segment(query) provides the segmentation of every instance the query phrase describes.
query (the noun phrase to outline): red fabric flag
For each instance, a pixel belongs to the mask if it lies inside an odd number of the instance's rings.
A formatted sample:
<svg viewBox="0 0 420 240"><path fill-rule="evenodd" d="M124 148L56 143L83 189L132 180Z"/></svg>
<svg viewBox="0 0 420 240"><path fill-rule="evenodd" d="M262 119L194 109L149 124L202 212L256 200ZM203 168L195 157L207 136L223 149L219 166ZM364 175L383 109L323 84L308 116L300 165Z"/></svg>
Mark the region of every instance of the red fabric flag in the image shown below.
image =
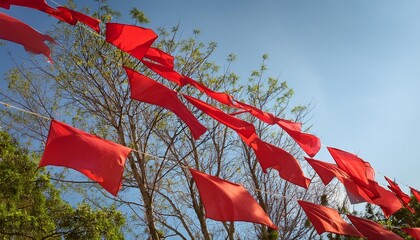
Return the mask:
<svg viewBox="0 0 420 240"><path fill-rule="evenodd" d="M404 231L415 239L418 240L420 240L420 228L402 228L403 232Z"/></svg>
<svg viewBox="0 0 420 240"><path fill-rule="evenodd" d="M411 193L415 196L415 197L420 204L420 192L417 190L411 187L410 188Z"/></svg>
<svg viewBox="0 0 420 240"><path fill-rule="evenodd" d="M184 94L183 95L187 101L188 101L203 112L228 127L235 131L248 146L249 146L254 139L258 138L256 134L255 128L252 124L240 119L225 113L222 111L200 100Z"/></svg>
<svg viewBox="0 0 420 240"><path fill-rule="evenodd" d="M399 186L398 185L398 184L393 181L385 176L384 176L386 180L389 184L388 187L402 202L405 207L413 213L415 213L415 210L409 206L410 200L411 200L410 196L403 192Z"/></svg>
<svg viewBox="0 0 420 240"><path fill-rule="evenodd" d="M308 188L310 183L310 179L306 178L304 174L298 161L291 154L284 150L271 144L265 142L258 138L256 138L251 144L250 146L254 151L258 161L262 167L264 174L267 168L271 168L276 169L279 173L280 177L288 181L304 188Z"/></svg>
<svg viewBox="0 0 420 240"><path fill-rule="evenodd" d="M151 70L153 71L164 78L173 82L180 86L184 86L186 83L185 77L180 74L172 69L162 65L153 63L149 61L143 60L142 59L142 63Z"/></svg>
<svg viewBox="0 0 420 240"><path fill-rule="evenodd" d="M321 145L320 139L313 135L301 132L301 123L296 123L276 117L270 113L265 112L255 107L242 102L236 101L236 103L241 109L248 110L251 114L259 119L264 122L271 125L276 124L289 134L290 137L295 140L298 145L311 157L315 156L320 149Z"/></svg>
<svg viewBox="0 0 420 240"><path fill-rule="evenodd" d="M9 9L11 5L26 7L38 10L45 12L52 11L56 10L55 9L48 5L45 0L1 0L0 7L2 7L8 9Z"/></svg>
<svg viewBox="0 0 420 240"><path fill-rule="evenodd" d="M345 222L336 210L331 208L300 200L298 202L302 208L313 225L318 234L321 234L325 232L329 232L341 235L360 237L364 236L359 232L352 226L349 223Z"/></svg>
<svg viewBox="0 0 420 240"><path fill-rule="evenodd" d="M45 148L39 167L48 165L68 167L80 172L99 184L107 191L116 196L121 186L125 161L131 149L120 145L110 141L105 140L55 120L52 120Z"/></svg>
<svg viewBox="0 0 420 240"><path fill-rule="evenodd" d="M376 190L379 194L379 198L372 199L367 202L369 202L378 205L382 210L386 218L387 218L391 215L403 207L402 202L390 191L382 187L377 183L375 183Z"/></svg>
<svg viewBox="0 0 420 240"><path fill-rule="evenodd" d="M174 68L174 57L171 55L157 48L152 47L150 48L149 48L144 57L148 59L156 62L162 65L167 68L172 69Z"/></svg>
<svg viewBox="0 0 420 240"><path fill-rule="evenodd" d="M336 162L339 168L346 172L350 176L353 181L361 187L365 188L365 192L367 193L370 198L374 198L379 197L378 193L375 187L375 182L372 178L372 172L373 170L370 165L360 158L353 154L336 148L327 147L328 150L333 158Z"/></svg>
<svg viewBox="0 0 420 240"><path fill-rule="evenodd" d="M35 54L43 54L51 60L50 56L51 52L50 48L45 44L45 41L48 41L52 43L56 43L50 36L42 34L37 31L19 20L0 12L0 39L2 39L14 42L20 44L24 46L25 50Z"/></svg>
<svg viewBox="0 0 420 240"><path fill-rule="evenodd" d="M133 99L162 107L172 111L174 113L187 125L193 135L194 139L198 139L200 136L206 132L206 128L202 125L188 109L179 99L176 92L168 88L162 84L151 79L129 68L125 67L124 68L130 81L131 94L131 98Z"/></svg>
<svg viewBox="0 0 420 240"><path fill-rule="evenodd" d="M351 215L347 215L347 216L351 221L353 224L362 235L368 238L368 240L402 240L404 239L391 231L386 229L381 225L375 222L368 220L356 217Z"/></svg>
<svg viewBox="0 0 420 240"><path fill-rule="evenodd" d="M223 221L241 221L257 223L265 225L275 230L279 229L270 219L261 207L243 186L209 175L193 169L189 169L192 175L196 184L202 201L204 205L206 217L214 220Z"/></svg>
<svg viewBox="0 0 420 240"><path fill-rule="evenodd" d="M120 49L128 53L137 59L142 60L144 56L158 36L153 30L140 27L132 25L121 24L117 23L106 23L106 41L114 45Z"/></svg>
<svg viewBox="0 0 420 240"><path fill-rule="evenodd" d="M94 30L99 34L100 30L99 26L100 20L81 13L71 9L69 9L65 7L57 7L57 10L64 15L70 16L70 18L62 18L62 21L64 21L69 24L74 25L79 21L90 27L90 28Z"/></svg>
<svg viewBox="0 0 420 240"><path fill-rule="evenodd" d="M225 113L218 109L202 101L187 95L183 95L189 102L202 111L216 120L237 132L237 133L246 144L252 148L264 172L266 172L266 168L272 168L277 170L282 178L297 185L307 188L309 186L310 180L305 177L299 163L292 155L280 148L265 142L259 139L252 124Z"/></svg>
<svg viewBox="0 0 420 240"><path fill-rule="evenodd" d="M318 174L324 184L325 185L327 185L331 182L334 177L336 177L341 181L339 182L343 182L345 178L349 178L347 174L339 168L338 167L337 165L325 162L311 158L304 157L306 160Z"/></svg>
<svg viewBox="0 0 420 240"><path fill-rule="evenodd" d="M192 79L188 77L185 77L186 83L194 87L200 91L204 93L208 96L217 101L220 103L224 104L231 107L236 107L236 102L235 104L234 99L231 95L224 93L216 92L212 90L203 84Z"/></svg>

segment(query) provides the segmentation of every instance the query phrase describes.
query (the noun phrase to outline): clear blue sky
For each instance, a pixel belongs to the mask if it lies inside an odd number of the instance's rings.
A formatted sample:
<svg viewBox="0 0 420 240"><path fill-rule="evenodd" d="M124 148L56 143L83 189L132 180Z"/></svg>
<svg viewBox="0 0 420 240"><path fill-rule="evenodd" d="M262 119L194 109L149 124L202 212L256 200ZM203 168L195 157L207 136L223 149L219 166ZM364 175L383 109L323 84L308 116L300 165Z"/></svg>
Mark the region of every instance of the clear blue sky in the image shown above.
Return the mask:
<svg viewBox="0 0 420 240"><path fill-rule="evenodd" d="M219 46L213 60L221 64L229 53L235 53L238 59L232 68L245 80L253 69L257 68L260 63L262 54L269 53L269 75L278 76L289 83L295 92L294 104L312 103L314 107L310 122L313 126L313 132L320 137L323 144L355 153L372 164L375 169L400 183L404 183L420 189L420 176L417 172L420 162L419 156L413 152L420 144L417 138L420 134L420 82L420 2L405 0L354 0L350 1L330 0L284 1L274 0L266 1L234 0L230 1L174 0L110 0L109 4L122 12L123 16L118 22L129 23L127 15L133 6L145 12L152 22L148 27L155 29L161 26L171 26L180 23L186 37L195 29L201 29L201 41L216 41ZM53 18L40 18L44 15L33 10L14 7L12 11L0 10L34 25L41 31L46 31ZM10 60L4 47L0 47L0 71L4 71ZM76 0L79 10L89 2L89 6L95 6L94 1ZM328 154L324 150L315 158L332 162ZM377 181L384 183L383 176L377 173ZM17 51L14 55L18 60L23 51ZM8 49L20 49L8 42ZM57 0L61 5L66 2ZM47 0L53 6L57 5ZM406 191L407 187L401 186Z"/></svg>

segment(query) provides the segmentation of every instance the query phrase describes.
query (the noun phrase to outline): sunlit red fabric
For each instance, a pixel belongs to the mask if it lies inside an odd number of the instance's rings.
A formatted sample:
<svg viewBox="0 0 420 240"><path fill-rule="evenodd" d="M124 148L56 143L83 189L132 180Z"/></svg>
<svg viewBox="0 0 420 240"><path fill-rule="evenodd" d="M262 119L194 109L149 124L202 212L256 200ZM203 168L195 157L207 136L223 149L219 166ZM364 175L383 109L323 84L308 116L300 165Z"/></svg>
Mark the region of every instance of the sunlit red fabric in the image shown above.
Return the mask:
<svg viewBox="0 0 420 240"><path fill-rule="evenodd" d="M71 9L69 9L65 7L57 7L57 10L60 12L64 15L70 16L70 18L62 18L62 21L64 21L69 24L74 25L79 21L83 23L92 29L99 33L100 32L99 23L100 25L100 20L89 16Z"/></svg>
<svg viewBox="0 0 420 240"><path fill-rule="evenodd" d="M167 109L171 111L177 115L188 127L193 135L194 139L198 139L200 136L206 132L206 128L202 125L188 109L179 99L176 92L168 88L162 84L151 79L129 68L124 67L130 82L131 98L140 101L159 106Z"/></svg>
<svg viewBox="0 0 420 240"><path fill-rule="evenodd" d="M45 0L1 0L0 7L2 7L8 9L9 9L11 5L26 7L38 10L45 12L51 11L55 11L55 9L48 5Z"/></svg>
<svg viewBox="0 0 420 240"><path fill-rule="evenodd" d="M137 26L117 23L106 23L106 41L114 45L125 52L140 60L142 59L158 36L153 30Z"/></svg>
<svg viewBox="0 0 420 240"><path fill-rule="evenodd" d="M263 224L275 230L279 229L270 219L261 207L243 186L201 172L193 169L189 169L192 175L196 184L202 201L204 205L206 217L218 221L242 221Z"/></svg>
<svg viewBox="0 0 420 240"><path fill-rule="evenodd" d="M372 178L373 170L368 163L363 160L355 155L351 153L338 149L330 147L327 147L328 150L340 169L346 172L355 183L360 187L365 188L365 191L371 199L379 197L375 187L375 182Z"/></svg>
<svg viewBox="0 0 420 240"><path fill-rule="evenodd" d="M402 228L403 232L404 231L415 239L418 240L420 240L420 228Z"/></svg>
<svg viewBox="0 0 420 240"><path fill-rule="evenodd" d="M42 34L37 31L19 20L0 12L0 39L11 41L22 45L25 49L25 50L35 54L43 54L51 60L50 56L51 52L50 48L46 45L46 41L53 43L55 42L50 36Z"/></svg>
<svg viewBox="0 0 420 240"><path fill-rule="evenodd" d="M153 63L149 61L143 59L142 62L144 65L157 74L168 80L173 82L180 86L184 86L186 83L184 76L183 76L174 70L165 66L159 64Z"/></svg>
<svg viewBox="0 0 420 240"><path fill-rule="evenodd" d="M150 47L146 53L144 57L148 59L158 63L162 65L167 68L172 69L174 68L174 57L171 55L157 48L151 47Z"/></svg>
<svg viewBox="0 0 420 240"><path fill-rule="evenodd" d="M342 182L344 181L344 178L349 178L347 174L345 172L338 168L338 166L334 164L325 162L311 158L305 157L306 161L309 163L319 176L324 184L324 185L328 185L332 180L335 176L336 177Z"/></svg>
<svg viewBox="0 0 420 240"><path fill-rule="evenodd" d="M415 213L415 209L411 208L409 204L411 199L410 196L403 192L397 183L396 183L390 179L388 177L384 176L389 185L388 186L388 187L401 201L405 207L413 213Z"/></svg>
<svg viewBox="0 0 420 240"><path fill-rule="evenodd" d="M404 239L391 231L386 229L381 225L375 222L350 215L346 215L351 221L358 231L369 240L402 240Z"/></svg>
<svg viewBox="0 0 420 240"><path fill-rule="evenodd" d="M327 207L304 201L298 200L299 204L305 212L308 218L314 227L318 234L321 234L325 232L335 233L341 235L360 237L364 236L359 232L352 226L348 223L344 221L344 220L339 214L337 210Z"/></svg>
<svg viewBox="0 0 420 240"><path fill-rule="evenodd" d="M284 150L278 147L263 141L257 137L251 144L250 146L253 150L264 172L266 172L266 168L271 168L276 169L279 173L280 177L288 181L304 188L308 188L310 183L310 179L306 178L304 174L298 161L291 154Z"/></svg>
<svg viewBox="0 0 420 240"><path fill-rule="evenodd" d="M255 128L252 124L240 119L225 113L222 111L200 100L184 94L185 99L206 114L223 124L235 131L248 146L249 146L254 139L258 138L256 134Z"/></svg>
<svg viewBox="0 0 420 240"><path fill-rule="evenodd" d="M373 199L367 201L369 202L378 205L382 210L386 218L393 214L397 211L401 209L403 206L400 200L390 191L382 187L377 183L375 185L376 189L379 194L379 196L381 197Z"/></svg>
<svg viewBox="0 0 420 240"><path fill-rule="evenodd" d="M249 111L249 113L266 123L271 125L276 124L281 127L284 131L288 133L290 137L296 141L296 142L302 149L307 154L311 157L315 156L318 151L319 151L321 147L321 143L319 138L313 135L301 132L301 124L286 120L276 117L270 113L265 112L260 109L250 105L242 102L236 101L236 104L241 108Z"/></svg>
<svg viewBox="0 0 420 240"><path fill-rule="evenodd" d="M411 193L412 193L419 203L420 203L420 191L417 190L411 187L410 188Z"/></svg>
<svg viewBox="0 0 420 240"><path fill-rule="evenodd" d="M105 140L55 120L52 120L45 148L39 167L50 165L66 167L71 168L80 172L99 184L107 191L116 196L121 186L125 161L131 149L110 141Z"/></svg>
<svg viewBox="0 0 420 240"><path fill-rule="evenodd" d="M230 95L225 93L217 92L214 91L209 88L203 84L195 80L188 77L185 77L186 82L200 91L204 93L208 96L217 101L220 103L227 105L227 106L236 107L236 103L234 102L234 98Z"/></svg>

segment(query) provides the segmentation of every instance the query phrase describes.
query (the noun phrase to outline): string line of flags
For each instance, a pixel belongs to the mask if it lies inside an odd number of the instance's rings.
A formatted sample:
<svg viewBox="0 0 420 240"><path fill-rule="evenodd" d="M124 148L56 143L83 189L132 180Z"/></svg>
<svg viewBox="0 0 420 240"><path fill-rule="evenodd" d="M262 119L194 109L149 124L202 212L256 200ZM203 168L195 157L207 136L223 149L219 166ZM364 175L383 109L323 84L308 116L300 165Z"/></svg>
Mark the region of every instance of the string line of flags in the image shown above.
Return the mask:
<svg viewBox="0 0 420 240"><path fill-rule="evenodd" d="M185 94L181 94L129 67L123 66L129 80L131 99L158 106L171 111L183 121L189 129L193 138L197 141L207 130L181 100L180 97L207 115L236 132L245 144L252 149L264 173L269 169L277 170L281 178L303 188L307 189L311 181L305 175L298 161L294 156L283 149L260 139L253 124L236 117L237 114L249 113L268 125L277 125L295 141L308 156L304 159L310 164L326 186L336 177L343 185L352 204L367 202L379 206L387 218L403 207L415 213L409 204L410 197L400 189L397 183L386 177L389 190L379 185L375 180L375 172L371 165L356 155L336 148L326 147L337 164L321 161L313 158L321 148L321 140L317 137L302 131L302 124L277 117L256 107L237 100L230 94L214 91L198 81L177 72L174 68L174 57L158 48L152 46L158 36L152 29L127 24L107 22L105 26L105 40L116 47L137 59L150 70L181 87L191 86L220 103L239 111L235 114L229 114L199 99ZM116 196L122 185L122 178L125 162L132 149L85 132L59 121L52 119L50 124L49 133L39 167L50 165L71 168L82 173L100 185L111 194ZM195 169L188 168L195 182L205 209L205 217L220 221L242 221L263 224L274 230L278 229L251 194L242 186L199 171ZM353 225L345 221L335 209L304 201L297 200L318 233L330 232L335 234L362 237L370 239L403 239L394 233L375 222L350 215L346 215ZM0 39L9 41L22 45L26 51L36 54L42 54L52 62L50 49L45 42L56 43L53 38L39 32L23 22L0 11ZM100 20L63 6L53 8L43 0L0 0L0 8L8 9L12 6L19 6L39 10L73 26L79 22L100 34ZM420 228L401 228L415 239L420 239ZM420 191L410 187L411 193L420 202Z"/></svg>

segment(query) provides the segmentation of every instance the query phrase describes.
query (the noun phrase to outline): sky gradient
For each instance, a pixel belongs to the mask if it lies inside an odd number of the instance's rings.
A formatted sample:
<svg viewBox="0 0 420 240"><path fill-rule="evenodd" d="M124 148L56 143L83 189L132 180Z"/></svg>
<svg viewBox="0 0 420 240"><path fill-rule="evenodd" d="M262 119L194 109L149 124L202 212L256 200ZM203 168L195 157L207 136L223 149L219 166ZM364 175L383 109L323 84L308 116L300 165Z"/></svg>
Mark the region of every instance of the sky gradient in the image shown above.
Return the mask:
<svg viewBox="0 0 420 240"><path fill-rule="evenodd" d="M357 154L366 161L370 162L375 170L398 182L406 193L409 189L401 184L408 184L420 190L420 177L417 172L420 162L417 155L411 151L419 146L420 129L415 124L420 122L420 28L420 1L363 0L345 1L330 0L310 1L243 1L141 0L108 1L111 6L122 13L122 18L114 20L123 23L131 23L127 15L132 6L142 10L151 21L146 27L156 29L163 26L170 27L179 23L185 37L189 36L193 29L201 29L200 40L205 42L214 41L218 43L218 48L212 59L222 67L228 54L233 53L237 55L237 60L232 66L232 71L237 72L242 80L246 81L251 71L258 68L263 54L267 53L269 57L267 76L273 76L287 82L295 93L292 104L312 103L313 109L309 123L313 125L312 132L321 138L323 145L334 147ZM0 10L29 24L44 33L55 20L31 9L14 7L10 10ZM21 47L8 42L5 47L0 47L0 72L4 72L10 66L11 58L6 54L10 49L17 62L20 56L25 54ZM97 2L77 0L78 10L85 6L97 7ZM324 148L315 158L329 162L333 161ZM385 183L382 174L377 174L376 179L381 183ZM48 0L50 6L58 6ZM65 1L55 1L61 5Z"/></svg>

